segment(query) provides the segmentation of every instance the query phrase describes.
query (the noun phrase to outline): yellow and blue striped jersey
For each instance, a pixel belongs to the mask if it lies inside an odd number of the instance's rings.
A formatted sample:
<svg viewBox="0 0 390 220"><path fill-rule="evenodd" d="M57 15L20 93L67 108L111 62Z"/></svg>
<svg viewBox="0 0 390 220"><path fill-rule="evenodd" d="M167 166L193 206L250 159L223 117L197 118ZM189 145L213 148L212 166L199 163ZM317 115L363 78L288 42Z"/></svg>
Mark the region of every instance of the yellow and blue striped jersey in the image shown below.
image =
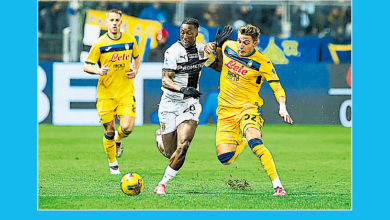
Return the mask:
<svg viewBox="0 0 390 220"><path fill-rule="evenodd" d="M132 35L122 32L119 39L114 39L109 36L107 31L107 33L98 38L92 46L88 57L85 62L88 64L98 64L100 68L106 64L110 69L106 76L100 76L97 87L97 98L117 98L126 95L134 95L134 89L133 80L126 77L126 72L130 71L130 67L132 57L135 58L139 56L139 52L136 40Z"/></svg>
<svg viewBox="0 0 390 220"><path fill-rule="evenodd" d="M263 103L263 99L259 96L259 92L264 81L264 79L267 80L273 90L277 101L280 96L285 96L285 92L281 85L277 74L273 65L268 58L267 58L255 49L252 54L246 57L242 57L238 55L237 42L228 40L222 47L223 62L220 79L220 91L218 97L218 106L237 107L247 107L255 105L262 107Z"/></svg>

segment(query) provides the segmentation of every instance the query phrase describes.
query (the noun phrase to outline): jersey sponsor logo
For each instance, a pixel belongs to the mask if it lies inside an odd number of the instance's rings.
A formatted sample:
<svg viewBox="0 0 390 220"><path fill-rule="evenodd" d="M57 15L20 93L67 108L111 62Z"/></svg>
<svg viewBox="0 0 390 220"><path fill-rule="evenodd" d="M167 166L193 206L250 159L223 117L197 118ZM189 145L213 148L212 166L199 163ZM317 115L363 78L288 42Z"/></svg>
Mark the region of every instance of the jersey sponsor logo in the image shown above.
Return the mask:
<svg viewBox="0 0 390 220"><path fill-rule="evenodd" d="M226 45L224 52L225 55L231 59L234 60L239 63L243 64L243 65L248 67L251 69L256 70L254 71L259 71L261 64L253 60L241 57L233 50L227 46ZM254 51L255 53L255 50Z"/></svg>
<svg viewBox="0 0 390 220"><path fill-rule="evenodd" d="M125 66L126 66L125 63L120 63L118 64L114 64L113 67L114 71L119 71L124 70Z"/></svg>
<svg viewBox="0 0 390 220"><path fill-rule="evenodd" d="M124 53L120 55L118 53L114 53L109 61L109 62L113 62L125 60L129 60L130 55L126 54L127 53Z"/></svg>
<svg viewBox="0 0 390 220"><path fill-rule="evenodd" d="M200 64L186 65L178 65L177 68L178 71L190 71L196 69L202 68L203 64L204 63L198 63Z"/></svg>
<svg viewBox="0 0 390 220"><path fill-rule="evenodd" d="M246 75L248 72L248 70L244 69L244 66L243 65L239 65L238 66L237 61L233 60L228 61L230 62L224 64L228 69L238 73L242 75Z"/></svg>
<svg viewBox="0 0 390 220"><path fill-rule="evenodd" d="M228 79L232 81L236 81L235 82L239 81L239 75L233 72L229 71L228 70L227 77Z"/></svg>

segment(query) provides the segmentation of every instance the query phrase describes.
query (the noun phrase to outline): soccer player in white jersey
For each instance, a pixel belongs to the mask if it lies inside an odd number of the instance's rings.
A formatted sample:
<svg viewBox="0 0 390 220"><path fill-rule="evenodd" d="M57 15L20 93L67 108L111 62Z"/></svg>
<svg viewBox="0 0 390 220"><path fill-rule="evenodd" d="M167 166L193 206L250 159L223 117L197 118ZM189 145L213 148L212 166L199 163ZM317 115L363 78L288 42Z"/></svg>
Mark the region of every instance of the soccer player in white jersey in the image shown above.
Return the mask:
<svg viewBox="0 0 390 220"><path fill-rule="evenodd" d="M169 180L175 176L184 163L187 151L193 138L199 122L199 118L202 108L198 99L201 94L199 91L199 79L201 75L201 68L205 65L216 70L217 60L208 60L204 52L204 44L195 42L198 34L199 22L193 18L185 18L180 27L180 39L167 49L165 53L164 63L162 73L162 88L163 94L160 101L158 113L160 124L160 130L156 131L158 141L157 145L160 152L169 159L169 163L161 180L155 188L154 193L162 195L165 195L165 189Z"/></svg>

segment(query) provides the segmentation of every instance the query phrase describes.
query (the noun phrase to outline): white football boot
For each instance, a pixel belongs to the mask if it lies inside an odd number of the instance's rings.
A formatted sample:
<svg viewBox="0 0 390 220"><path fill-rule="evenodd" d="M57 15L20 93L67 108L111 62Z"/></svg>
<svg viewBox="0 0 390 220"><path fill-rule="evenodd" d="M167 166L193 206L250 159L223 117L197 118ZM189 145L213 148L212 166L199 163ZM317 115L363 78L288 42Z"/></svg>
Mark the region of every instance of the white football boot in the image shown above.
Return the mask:
<svg viewBox="0 0 390 220"><path fill-rule="evenodd" d="M110 166L110 173L114 175L122 174L121 173L119 169L118 165L114 166Z"/></svg>
<svg viewBox="0 0 390 220"><path fill-rule="evenodd" d="M165 190L166 186L163 184L158 184L155 189L154 192L155 194L162 195L166 195Z"/></svg>

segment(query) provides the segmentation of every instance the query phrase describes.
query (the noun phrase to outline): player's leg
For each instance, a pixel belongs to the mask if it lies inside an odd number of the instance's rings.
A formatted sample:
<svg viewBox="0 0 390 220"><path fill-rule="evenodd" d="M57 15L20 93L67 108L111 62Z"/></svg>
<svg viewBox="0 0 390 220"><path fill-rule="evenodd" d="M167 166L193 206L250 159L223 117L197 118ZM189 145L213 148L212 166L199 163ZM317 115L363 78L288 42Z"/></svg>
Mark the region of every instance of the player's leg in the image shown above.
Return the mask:
<svg viewBox="0 0 390 220"><path fill-rule="evenodd" d="M168 181L174 178L184 163L187 151L194 136L198 123L197 121L189 120L183 122L178 126L177 131L177 147L170 158L170 162L165 171L163 177L156 188L154 192L157 194L165 194L165 189L167 185Z"/></svg>
<svg viewBox="0 0 390 220"><path fill-rule="evenodd" d="M172 106L167 107L167 105L163 103L160 103L158 115L159 116L160 128L158 131L161 131L156 136L157 147L160 153L165 157L169 159L173 153L176 149L177 145L177 136L176 117L177 119L175 112L172 110L167 110L170 109L176 109Z"/></svg>
<svg viewBox="0 0 390 220"><path fill-rule="evenodd" d="M217 145L217 156L219 161L224 165L228 165L232 164L235 160L241 153L247 144L247 142L245 138L244 138L237 144L223 144ZM219 137L221 134L222 133L217 134Z"/></svg>
<svg viewBox="0 0 390 220"><path fill-rule="evenodd" d="M177 135L176 118L176 114L170 110L165 111L160 108L165 106L160 104L159 113L160 129L162 137L161 138L161 143L157 145L159 152L166 158L170 159L172 155L176 150L177 146ZM177 172L167 165L161 181L157 185L154 191L154 193L161 195L165 195L165 191L166 183L175 176Z"/></svg>
<svg viewBox="0 0 390 220"><path fill-rule="evenodd" d="M170 159L172 155L175 151L177 147L177 132L175 129L175 131L165 134L162 135L162 141L160 142L164 142L163 147L158 145L158 149L163 156L169 159ZM154 191L154 193L161 195L165 195L165 191L166 183L171 179L178 173L174 170L168 165L165 170L162 179L157 185Z"/></svg>
<svg viewBox="0 0 390 220"><path fill-rule="evenodd" d="M232 164L234 160L238 157L244 148L246 144L246 140L241 138L238 121L236 117L234 117L235 112L226 109L221 112L220 107L217 111L219 115L217 121L216 144L217 158L223 165L228 165ZM230 116L231 113L234 116Z"/></svg>
<svg viewBox="0 0 390 220"><path fill-rule="evenodd" d="M120 174L118 163L116 157L116 146L114 138L115 132L115 121L113 120L111 121L103 124L104 128L104 130L103 145L109 161L109 165L111 174Z"/></svg>
<svg viewBox="0 0 390 220"><path fill-rule="evenodd" d="M129 135L132 131L134 126L135 120L135 118L131 116L127 115L121 115L119 116L120 122L120 126L118 127L118 131L115 132L116 152L117 157L119 157L121 156L123 152L123 148L122 139L128 137Z"/></svg>
<svg viewBox="0 0 390 220"><path fill-rule="evenodd" d="M167 158L170 159L173 153L176 151L177 147L177 131L175 130L176 131L166 134L162 135L162 146L160 146L159 150L162 155Z"/></svg>
<svg viewBox="0 0 390 220"><path fill-rule="evenodd" d="M159 111L160 121L163 134L168 130L172 130L172 121L177 125L178 125L176 130L177 134L177 146L175 150L171 156L169 164L166 169L162 179L159 183L155 189L155 193L165 195L165 188L169 180L171 180L177 173L184 163L187 151L194 136L197 126L199 122L199 116L202 108L198 100L188 100L187 102L181 103L177 105L176 111L177 117L173 120L165 120L169 118L169 114L163 111ZM163 135L164 145L166 149L168 142L165 141Z"/></svg>
<svg viewBox="0 0 390 220"><path fill-rule="evenodd" d="M132 131L134 127L134 124L136 116L136 110L135 106L136 106L135 100L133 96L125 96L119 100L118 107L116 108L116 112L120 121L120 125L117 130L115 135L116 149L117 157L121 156L123 152L123 148L122 139L128 137L129 135Z"/></svg>
<svg viewBox="0 0 390 220"><path fill-rule="evenodd" d="M124 138L128 137L132 131L134 127L135 119L134 117L127 115L120 115L119 118L120 122L120 126L118 128L118 136L116 140L116 141L120 141Z"/></svg>
<svg viewBox="0 0 390 220"><path fill-rule="evenodd" d="M263 124L262 118L257 114L245 114L241 123L242 129L249 146L254 154L259 158L264 168L271 180L273 184L274 191L274 195L280 196L287 195L281 183L278 175L276 169L276 167L271 154L269 150L265 146L261 138L262 137L261 132L261 128Z"/></svg>
<svg viewBox="0 0 390 220"><path fill-rule="evenodd" d="M198 123L197 121L189 120L185 121L178 126L177 133L177 147L170 159L170 161L169 166L175 170L179 170L182 166L183 165L185 160L186 154L195 134L195 133Z"/></svg>
<svg viewBox="0 0 390 220"><path fill-rule="evenodd" d="M115 113L114 110L116 106L115 102L113 100L109 99L98 99L96 105L98 113L101 119L101 123L103 124L104 128L103 145L109 161L110 172L113 174L120 174L116 157L116 146L114 138L115 132L115 124L114 117Z"/></svg>

